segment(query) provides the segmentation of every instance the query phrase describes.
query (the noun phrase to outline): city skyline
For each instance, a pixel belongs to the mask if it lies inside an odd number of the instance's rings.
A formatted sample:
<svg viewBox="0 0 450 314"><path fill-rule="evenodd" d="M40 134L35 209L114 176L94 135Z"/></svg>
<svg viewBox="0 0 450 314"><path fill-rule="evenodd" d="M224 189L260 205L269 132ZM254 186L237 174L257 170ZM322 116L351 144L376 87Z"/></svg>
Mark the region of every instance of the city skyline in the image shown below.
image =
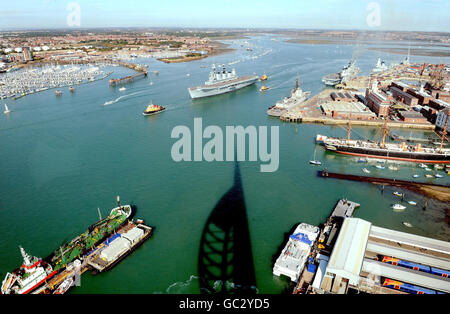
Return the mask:
<svg viewBox="0 0 450 314"><path fill-rule="evenodd" d="M326 0L311 1L279 0L276 5L272 2L251 0L245 1L229 0L225 2L198 0L189 1L175 0L168 3L152 1L132 0L127 2L98 0L94 2L85 0L69 1L42 0L38 1L24 0L19 3L6 3L0 11L0 30L47 29L56 29L67 28L74 29L123 27L152 28L253 28L357 30L450 32L450 22L447 13L450 9L450 2L435 0L424 2L416 0L408 1L400 0L395 2L386 0L374 1Z"/></svg>

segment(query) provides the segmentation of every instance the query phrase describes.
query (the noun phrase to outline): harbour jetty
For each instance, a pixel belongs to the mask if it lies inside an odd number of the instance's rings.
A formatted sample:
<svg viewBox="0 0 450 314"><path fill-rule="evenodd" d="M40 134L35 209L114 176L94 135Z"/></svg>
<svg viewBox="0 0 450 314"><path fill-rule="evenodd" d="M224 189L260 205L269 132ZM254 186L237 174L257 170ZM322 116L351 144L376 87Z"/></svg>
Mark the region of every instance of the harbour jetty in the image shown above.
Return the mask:
<svg viewBox="0 0 450 314"><path fill-rule="evenodd" d="M289 265L300 272L295 274L294 279L296 283L292 294L355 294L359 293L380 294L444 294L450 292L448 276L450 272L450 246L448 242L375 226L371 222L358 218L353 218L353 211L361 205L346 199L341 199L336 204L331 214L325 223L318 227L318 237L309 237L304 231L291 236L287 245L290 249L289 253L295 253L291 247L307 244L308 248L303 258L293 259L298 255L290 254L290 262L295 264ZM291 277L291 273L285 271L280 274ZM277 262L285 255L284 250ZM273 269L278 270L277 263Z"/></svg>
<svg viewBox="0 0 450 314"><path fill-rule="evenodd" d="M410 190L414 192L446 202L450 202L450 186L436 184L402 180L393 179L385 178L364 176L356 175L344 174L329 172L326 170L318 171L318 176L325 178L330 178L355 181L372 183L373 184L394 186Z"/></svg>
<svg viewBox="0 0 450 314"><path fill-rule="evenodd" d="M138 72L138 73L128 76L122 78L114 79L110 79L108 83L112 86L133 81L138 78L142 77L146 77L148 74L148 67L145 65L140 65L134 64L124 63L127 67L134 70ZM119 62L119 65L122 65L122 62Z"/></svg>

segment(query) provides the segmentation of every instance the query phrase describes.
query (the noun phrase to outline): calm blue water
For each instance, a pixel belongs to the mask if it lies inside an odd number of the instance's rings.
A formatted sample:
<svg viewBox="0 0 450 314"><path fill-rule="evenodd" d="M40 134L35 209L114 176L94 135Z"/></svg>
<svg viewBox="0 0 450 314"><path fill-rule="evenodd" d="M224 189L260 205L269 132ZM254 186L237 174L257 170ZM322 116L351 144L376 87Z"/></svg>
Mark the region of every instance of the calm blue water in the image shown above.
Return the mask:
<svg viewBox="0 0 450 314"><path fill-rule="evenodd" d="M0 275L17 267L21 261L18 244L34 255L45 256L62 243L76 236L97 219L97 206L105 216L115 204L115 196L120 194L122 202L138 205L137 217L156 227L154 236L111 271L94 277L86 273L82 278L82 286L73 288L72 293L199 293L198 256L201 234L207 218L219 199L233 184L234 163L230 162L173 162L170 153L174 140L170 136L174 126L185 125L192 129L194 117L202 117L204 125L280 126L280 164L277 173L260 173L259 162L241 162L240 167L252 247L257 288L260 293L279 293L287 287L288 281L272 276L272 258L286 233L297 223L304 222L317 225L325 221L338 199L345 197L363 205L354 214L379 226L447 240L450 234L444 218L449 205L430 200L426 211L410 206L403 212L394 212L390 206L398 201L388 187L382 194L379 187L367 184L323 179L316 176L317 168L307 164L314 154L331 171L361 174L361 165L351 158L326 153L314 144L315 135L319 133L334 136L346 136L346 128L300 124L286 124L266 116L267 107L289 94L295 83L296 75L300 75L303 89L315 94L323 89L321 76L338 71L355 55L356 48L351 45L306 45L271 41L271 36L260 36L245 40L228 41L237 51L189 63L167 64L148 59L136 61L148 64L151 71L161 72L126 85L125 93L109 86L107 80L79 86L73 95L65 88L62 97L55 97L54 91L48 91L7 102L13 113L0 116ZM189 99L187 88L201 84L206 80L212 63L231 64L239 74L268 74L270 90L263 94L259 92L260 83L234 93L196 101ZM372 69L379 56L388 63L401 61L405 56L379 53L360 48L358 64L366 74ZM375 175L407 179L417 172L423 181L425 172L412 165L402 164L399 172L377 169L373 165L367 165ZM168 107L164 113L145 118L141 114L150 101ZM380 130L353 127L353 137L381 138ZM412 57L413 62L449 62L448 58ZM112 67L114 77L125 76L131 71ZM425 202L422 196L406 192L408 199ZM253 51L248 53L242 45L246 40L253 45ZM449 185L449 177L431 181ZM422 136L421 132L407 131L405 135ZM413 228L404 227L403 221L411 222Z"/></svg>

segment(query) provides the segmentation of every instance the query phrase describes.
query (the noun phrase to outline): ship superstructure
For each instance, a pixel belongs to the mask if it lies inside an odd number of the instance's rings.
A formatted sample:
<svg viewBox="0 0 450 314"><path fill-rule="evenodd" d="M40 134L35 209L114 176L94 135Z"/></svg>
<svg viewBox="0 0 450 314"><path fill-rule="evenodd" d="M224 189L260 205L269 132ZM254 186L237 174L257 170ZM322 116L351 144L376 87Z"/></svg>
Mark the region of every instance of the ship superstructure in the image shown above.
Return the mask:
<svg viewBox="0 0 450 314"><path fill-rule="evenodd" d="M25 294L29 293L38 287L47 280L56 274L51 265L48 264L41 259L33 256L28 255L22 247L19 248L23 259L23 263L19 269L11 273L7 273L5 278L2 283L1 292L3 294Z"/></svg>
<svg viewBox="0 0 450 314"><path fill-rule="evenodd" d="M385 62L380 59L382 58L379 58L375 67L372 71L372 73L377 73L382 72L388 69L389 68L385 63Z"/></svg>
<svg viewBox="0 0 450 314"><path fill-rule="evenodd" d="M222 66L222 69L217 69L214 64L210 73L208 81L206 81L204 85L193 87L188 89L190 95L192 99L200 98L218 95L234 91L245 87L253 84L259 80L259 77L255 75L243 76L241 77L237 76L235 69L230 72L227 71L225 65Z"/></svg>
<svg viewBox="0 0 450 314"><path fill-rule="evenodd" d="M300 87L299 78L297 78L295 88L291 91L290 96L278 101L275 105L271 106L267 112L268 115L272 116L279 117L293 107L307 100L311 93L308 91L304 92Z"/></svg>
<svg viewBox="0 0 450 314"><path fill-rule="evenodd" d="M307 261L312 248L319 234L319 228L305 223L301 223L297 227L294 232L290 237L286 245L277 259L273 268L273 274L277 276L284 275L290 277L291 281L297 282L300 275Z"/></svg>
<svg viewBox="0 0 450 314"><path fill-rule="evenodd" d="M361 71L359 67L357 67L356 62L356 60L352 60L348 65L343 68L341 72L337 73L333 73L325 76L322 79L323 83L328 86L334 86L338 84L347 82L347 81L352 79L358 75Z"/></svg>

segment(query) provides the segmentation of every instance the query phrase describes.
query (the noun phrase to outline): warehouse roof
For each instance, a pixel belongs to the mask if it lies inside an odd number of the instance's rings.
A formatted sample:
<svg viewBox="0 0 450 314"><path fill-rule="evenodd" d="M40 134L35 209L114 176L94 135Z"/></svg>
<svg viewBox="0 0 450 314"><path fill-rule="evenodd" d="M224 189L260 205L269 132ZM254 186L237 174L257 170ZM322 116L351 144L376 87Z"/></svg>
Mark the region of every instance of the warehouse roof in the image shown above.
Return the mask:
<svg viewBox="0 0 450 314"><path fill-rule="evenodd" d="M327 272L349 279L349 283L353 285L357 285L359 280L359 276L361 269L371 226L371 223L357 218L346 218L342 226L337 240L331 255L329 263L327 268Z"/></svg>

